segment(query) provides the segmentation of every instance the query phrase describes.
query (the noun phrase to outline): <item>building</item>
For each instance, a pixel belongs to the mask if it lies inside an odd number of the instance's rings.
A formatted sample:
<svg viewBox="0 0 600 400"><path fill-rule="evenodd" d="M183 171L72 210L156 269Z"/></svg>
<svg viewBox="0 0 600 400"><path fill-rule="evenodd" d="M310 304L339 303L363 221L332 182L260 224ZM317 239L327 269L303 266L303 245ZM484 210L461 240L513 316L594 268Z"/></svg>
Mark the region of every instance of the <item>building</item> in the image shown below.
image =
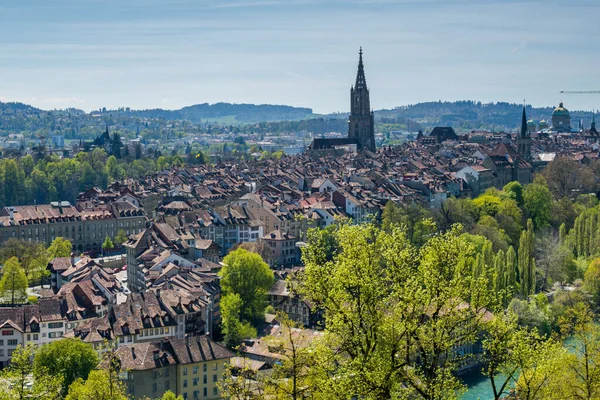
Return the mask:
<svg viewBox="0 0 600 400"><path fill-rule="evenodd" d="M279 229L277 229L262 237L261 241L265 243L266 247L272 251L265 261L273 268L297 265L299 262L299 252L296 246L296 238L293 236Z"/></svg>
<svg viewBox="0 0 600 400"><path fill-rule="evenodd" d="M119 360L121 372L120 377L126 385L128 394L133 397L140 398L146 396L150 398L160 398L167 389L187 400L198 400L221 399L218 384L222 380L227 365L234 354L224 347L205 336L198 336L181 339L166 339L149 343L129 344L119 347L115 354Z"/></svg>
<svg viewBox="0 0 600 400"><path fill-rule="evenodd" d="M348 137L356 139L359 145L359 150L362 149L374 152L376 151L374 131L374 113L371 111L369 94L364 71L362 46L359 52L359 59L358 70L355 85L351 89L351 113L349 119L349 124Z"/></svg>
<svg viewBox="0 0 600 400"><path fill-rule="evenodd" d="M146 216L142 209L128 202L115 202L106 207L80 211L65 200L48 204L5 207L0 210L0 243L12 238L41 243L48 245L57 237L63 237L71 242L74 250L80 253L84 251L100 251L106 236L113 238L117 235L118 231L122 229L128 234L139 233L146 225Z"/></svg>
<svg viewBox="0 0 600 400"><path fill-rule="evenodd" d="M286 280L277 279L267 294L268 302L275 310L284 312L294 321L300 323L306 327L315 327L320 321L321 315L313 304L307 301L289 290L288 283Z"/></svg>
<svg viewBox="0 0 600 400"><path fill-rule="evenodd" d="M355 84L351 87L350 96L350 101L351 105L348 126L348 138L328 138L314 139L312 143L309 147L312 150L323 150L339 148L344 148L355 145L358 150L376 151L374 128L374 114L370 107L370 97L367 85L364 71L362 46L359 52L359 61L357 74Z"/></svg>
<svg viewBox="0 0 600 400"><path fill-rule="evenodd" d="M519 155L528 162L531 162L532 158L531 151L532 141L526 115L526 109L527 108L523 107L522 119L521 126L521 130L518 138L516 142Z"/></svg>
<svg viewBox="0 0 600 400"><path fill-rule="evenodd" d="M552 125L551 130L560 133L566 133L571 132L571 120L569 111L564 107L561 101L559 105L553 112L552 117Z"/></svg>

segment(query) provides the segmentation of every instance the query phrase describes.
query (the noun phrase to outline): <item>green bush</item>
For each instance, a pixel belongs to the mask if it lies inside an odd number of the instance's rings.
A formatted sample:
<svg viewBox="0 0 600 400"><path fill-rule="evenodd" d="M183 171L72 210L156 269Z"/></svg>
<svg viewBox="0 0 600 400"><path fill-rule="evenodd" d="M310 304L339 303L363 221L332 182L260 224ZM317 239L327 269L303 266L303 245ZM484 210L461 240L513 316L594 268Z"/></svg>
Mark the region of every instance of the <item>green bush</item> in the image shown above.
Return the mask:
<svg viewBox="0 0 600 400"><path fill-rule="evenodd" d="M31 295L29 296L28 297L28 303L33 304L37 304L39 300L39 298L37 296Z"/></svg>

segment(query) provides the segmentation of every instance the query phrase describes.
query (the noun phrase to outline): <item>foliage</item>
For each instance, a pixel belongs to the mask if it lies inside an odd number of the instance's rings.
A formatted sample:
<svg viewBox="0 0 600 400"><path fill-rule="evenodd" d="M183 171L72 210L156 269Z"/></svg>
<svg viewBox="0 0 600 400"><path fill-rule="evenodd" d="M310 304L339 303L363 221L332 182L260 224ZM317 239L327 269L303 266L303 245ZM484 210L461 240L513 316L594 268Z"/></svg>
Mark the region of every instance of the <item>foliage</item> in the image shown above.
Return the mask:
<svg viewBox="0 0 600 400"><path fill-rule="evenodd" d="M527 230L523 231L520 238L518 256L519 278L521 293L521 298L527 298L529 295L534 293L536 285L535 264L533 257L534 242L533 224L531 218L527 222Z"/></svg>
<svg viewBox="0 0 600 400"><path fill-rule="evenodd" d="M60 390L62 379L60 376L54 376L50 374L43 368L36 368L31 361L35 353L35 348L33 344L29 343L24 347L20 346L15 349L11 357L11 362L9 366L0 372L0 380L2 383L2 388L0 395L0 400L20 400L27 399L56 400L60 399Z"/></svg>
<svg viewBox="0 0 600 400"><path fill-rule="evenodd" d="M93 369L97 367L99 360L96 352L91 345L85 343L78 339L72 339L64 338L44 345L39 348L35 356L34 365L38 368L44 368L52 375L63 377L63 393L66 393L69 385L79 378L85 380Z"/></svg>
<svg viewBox="0 0 600 400"><path fill-rule="evenodd" d="M128 240L127 236L124 230L122 229L120 229L114 239L114 242L118 245L120 246L121 245Z"/></svg>
<svg viewBox="0 0 600 400"><path fill-rule="evenodd" d="M69 257L71 253L72 249L72 245L70 241L62 237L58 237L53 240L47 251L49 260L51 260L57 257Z"/></svg>
<svg viewBox="0 0 600 400"><path fill-rule="evenodd" d="M108 235L106 235L105 239L102 245L102 249L105 250L110 250L114 248L114 245L112 241Z"/></svg>
<svg viewBox="0 0 600 400"><path fill-rule="evenodd" d="M545 180L542 175L537 175L533 183L526 185L523 193L524 203L524 207L530 217L533 221L534 227L538 229L542 228L549 224L552 217L551 213L552 209L552 195Z"/></svg>
<svg viewBox="0 0 600 400"><path fill-rule="evenodd" d="M219 273L221 277L221 285L225 296L231 294L238 294L240 301L240 319L243 321L249 321L262 320L264 317L264 313L266 294L272 286L274 282L274 275L267 265L258 254L249 252L241 248L229 253L223 260L224 266Z"/></svg>
<svg viewBox="0 0 600 400"><path fill-rule="evenodd" d="M2 278L0 281L0 294L4 297L10 297L11 304L15 305L15 301L24 301L27 297L28 280L24 271L21 267L19 261L16 257L12 257L4 263L2 271Z"/></svg>
<svg viewBox="0 0 600 400"><path fill-rule="evenodd" d="M313 367L312 386L322 396L339 397L340 393L352 393L359 397L370 399L405 397L418 397L426 399L456 398L463 386L451 373L465 359L456 351L464 344L475 340L482 331L487 310L496 310L499 304L488 287L487 273L474 279L471 274L471 245L460 237L460 228L456 227L444 234L433 236L419 249L411 245L403 230L396 227L389 234L371 225L357 226L341 226L335 233L340 250L333 260L323 262L322 251L308 248L304 255L306 270L300 286L301 292L323 309L326 322L325 336L314 352L318 358Z"/></svg>
<svg viewBox="0 0 600 400"><path fill-rule="evenodd" d="M242 322L240 318L242 303L241 297L236 293L231 293L223 296L221 300L222 329L224 336L224 341L227 347L233 349L240 345L242 340L245 338L256 337L257 333L255 328L247 322Z"/></svg>
<svg viewBox="0 0 600 400"><path fill-rule="evenodd" d="M128 398L125 393L124 385L117 379L111 379L109 372L104 370L94 370L89 373L87 380L79 378L70 385L65 400L127 400Z"/></svg>

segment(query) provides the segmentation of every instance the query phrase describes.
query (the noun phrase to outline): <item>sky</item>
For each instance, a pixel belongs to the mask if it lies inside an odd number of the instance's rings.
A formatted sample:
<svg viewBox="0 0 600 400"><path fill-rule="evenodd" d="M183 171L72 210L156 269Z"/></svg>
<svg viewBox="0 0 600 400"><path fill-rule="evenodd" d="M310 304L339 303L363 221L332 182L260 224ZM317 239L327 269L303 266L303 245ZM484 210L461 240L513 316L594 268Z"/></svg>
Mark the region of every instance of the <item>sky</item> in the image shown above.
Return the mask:
<svg viewBox="0 0 600 400"><path fill-rule="evenodd" d="M600 90L600 0L347 0L0 0L0 101L19 101L45 109L76 107L88 111L104 107L159 108L174 109L194 104L219 102L292 105L312 108L317 113L344 112L349 110L349 89L355 78L359 46L363 47L366 76L373 109L391 108L426 101L475 100L485 102L504 101L554 107L562 100L568 109L600 109L600 94L560 94L560 90Z"/></svg>

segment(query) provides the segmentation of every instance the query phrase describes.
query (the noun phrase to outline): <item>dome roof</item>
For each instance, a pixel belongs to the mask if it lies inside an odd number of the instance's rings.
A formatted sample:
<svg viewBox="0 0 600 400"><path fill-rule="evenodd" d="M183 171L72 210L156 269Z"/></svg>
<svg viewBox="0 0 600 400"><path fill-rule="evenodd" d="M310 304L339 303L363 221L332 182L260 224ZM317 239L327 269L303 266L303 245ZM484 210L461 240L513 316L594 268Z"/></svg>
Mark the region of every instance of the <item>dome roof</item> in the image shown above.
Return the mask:
<svg viewBox="0 0 600 400"><path fill-rule="evenodd" d="M552 116L555 117L559 117L561 116L568 117L570 116L569 111L565 108L564 107L562 102L561 102L558 107L554 109Z"/></svg>
<svg viewBox="0 0 600 400"><path fill-rule="evenodd" d="M529 119L527 122L528 125L535 125L535 123L533 119Z"/></svg>

